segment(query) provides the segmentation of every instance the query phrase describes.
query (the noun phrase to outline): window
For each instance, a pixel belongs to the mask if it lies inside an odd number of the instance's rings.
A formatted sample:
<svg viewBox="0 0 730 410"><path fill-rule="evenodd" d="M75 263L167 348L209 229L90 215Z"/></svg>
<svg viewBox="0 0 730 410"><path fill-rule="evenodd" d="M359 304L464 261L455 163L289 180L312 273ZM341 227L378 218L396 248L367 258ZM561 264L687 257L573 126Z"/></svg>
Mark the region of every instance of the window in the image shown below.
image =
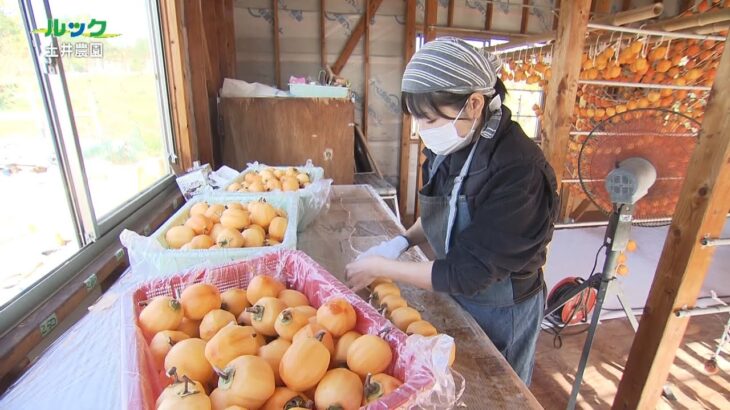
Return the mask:
<svg viewBox="0 0 730 410"><path fill-rule="evenodd" d="M504 103L512 112L512 119L520 124L521 127L527 136L539 142L539 120L533 108L536 105L541 108L543 101L543 92L538 84L527 84L523 82L516 83L511 81L506 81L505 84L508 92Z"/></svg>
<svg viewBox="0 0 730 410"><path fill-rule="evenodd" d="M95 42L81 35L79 40L63 37L59 38L61 48L66 44L74 44L74 52L66 56L61 55L76 128L83 158L94 211L100 219L140 192L148 188L169 172L165 150L161 111L158 101L151 29L147 16L147 0L106 1L64 0L52 2L51 12L56 16L74 16L106 20L106 33L122 35ZM86 58L78 56L91 53L91 45L96 44L103 58Z"/></svg>
<svg viewBox="0 0 730 410"><path fill-rule="evenodd" d="M0 51L6 62L0 69L0 185L5 199L0 206L0 260L4 260L0 275L0 313L4 314L7 306L48 278L60 274L61 265L107 233L147 200L172 183L168 159L173 151L165 80L161 54L161 40L156 2L144 0L113 1L55 0L0 0Z"/></svg>
<svg viewBox="0 0 730 410"><path fill-rule="evenodd" d="M0 202L0 222L4 228L0 232L0 260L4 261L0 272L0 306L9 301L21 290L74 254L81 246L65 186L65 174L59 163L59 154L54 143L47 123L42 98L17 3L11 0L0 0L0 53L8 63L0 65L0 191L5 199Z"/></svg>

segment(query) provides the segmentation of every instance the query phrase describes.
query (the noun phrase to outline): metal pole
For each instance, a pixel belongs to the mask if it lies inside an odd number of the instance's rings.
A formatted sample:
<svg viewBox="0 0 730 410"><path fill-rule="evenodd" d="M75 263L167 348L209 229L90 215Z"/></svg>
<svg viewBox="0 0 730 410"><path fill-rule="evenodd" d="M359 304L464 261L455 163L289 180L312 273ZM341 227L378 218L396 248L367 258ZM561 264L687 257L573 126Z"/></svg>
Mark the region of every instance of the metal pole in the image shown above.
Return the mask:
<svg viewBox="0 0 730 410"><path fill-rule="evenodd" d="M645 132L608 132L586 131L572 131L568 134L573 135L583 135L606 136L643 136L648 134ZM680 132L661 133L662 136L679 137L688 137L697 138L696 133Z"/></svg>
<svg viewBox="0 0 730 410"><path fill-rule="evenodd" d="M702 238L700 242L704 246L726 246L730 245L730 238Z"/></svg>
<svg viewBox="0 0 730 410"><path fill-rule="evenodd" d="M730 306L726 305L718 305L702 308L696 308L682 309L675 312L676 317L688 317L720 313L730 312Z"/></svg>
<svg viewBox="0 0 730 410"><path fill-rule="evenodd" d="M636 83L615 81L593 80L579 80L578 83L582 84L604 86L623 87L657 89L683 90L692 91L710 91L712 87L698 86L684 86L663 84Z"/></svg>
<svg viewBox="0 0 730 410"><path fill-rule="evenodd" d="M705 40L724 41L727 39L722 36L717 36L703 35L688 33L674 32L653 30L630 28L629 27L605 25L605 24L588 23L588 28L592 29L639 34L668 38L690 39Z"/></svg>
<svg viewBox="0 0 730 410"><path fill-rule="evenodd" d="M595 334L608 288L609 283L614 279L619 253L624 250L628 241L631 224L631 217L633 209L633 205L620 205L619 209L611 214L604 241L607 247L601 280L591 321L572 388L570 399L567 406L568 410L575 409L580 388Z"/></svg>

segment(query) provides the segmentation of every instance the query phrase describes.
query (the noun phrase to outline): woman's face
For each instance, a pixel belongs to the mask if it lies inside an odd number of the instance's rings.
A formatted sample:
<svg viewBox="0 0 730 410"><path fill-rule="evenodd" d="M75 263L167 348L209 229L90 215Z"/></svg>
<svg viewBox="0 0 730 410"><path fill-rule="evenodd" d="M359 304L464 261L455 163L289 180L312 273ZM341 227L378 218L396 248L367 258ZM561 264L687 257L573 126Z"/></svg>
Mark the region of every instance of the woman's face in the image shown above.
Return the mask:
<svg viewBox="0 0 730 410"><path fill-rule="evenodd" d="M442 126L453 121L455 127L456 127L458 135L463 137L467 135L476 121L477 125L481 119L484 103L484 95L474 93L470 96L463 111L455 121L450 119L439 116L438 113L433 113L427 118L421 118L417 119L417 123L419 130L423 130ZM448 107L441 107L442 112L455 119L462 107L457 108L446 106Z"/></svg>

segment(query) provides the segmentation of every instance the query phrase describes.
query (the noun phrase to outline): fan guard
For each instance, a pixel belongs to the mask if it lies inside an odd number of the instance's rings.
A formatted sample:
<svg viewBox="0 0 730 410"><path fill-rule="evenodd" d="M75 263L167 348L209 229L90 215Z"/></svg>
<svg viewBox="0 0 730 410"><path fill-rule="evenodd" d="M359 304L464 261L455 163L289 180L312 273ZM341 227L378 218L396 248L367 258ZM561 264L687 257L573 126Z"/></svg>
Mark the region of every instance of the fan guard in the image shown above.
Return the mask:
<svg viewBox="0 0 730 410"><path fill-rule="evenodd" d="M636 109L617 114L602 121L585 137L580 150L578 160L578 174L581 186L591 201L603 212L608 215L613 211L613 204L605 186L605 178L621 161L633 157L639 157L648 160L657 170L657 179L646 195L635 204L634 215L634 224L642 226L659 226L668 224L674 212L692 152L697 144L700 126L696 120L677 112L660 109Z"/></svg>

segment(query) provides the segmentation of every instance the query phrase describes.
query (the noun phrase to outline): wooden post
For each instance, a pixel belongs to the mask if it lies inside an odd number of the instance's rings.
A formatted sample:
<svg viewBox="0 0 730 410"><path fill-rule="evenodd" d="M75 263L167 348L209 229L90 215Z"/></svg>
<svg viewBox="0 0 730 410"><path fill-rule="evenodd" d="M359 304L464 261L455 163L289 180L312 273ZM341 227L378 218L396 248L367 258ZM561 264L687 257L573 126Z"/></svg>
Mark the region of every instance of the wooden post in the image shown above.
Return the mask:
<svg viewBox="0 0 730 410"><path fill-rule="evenodd" d="M363 36L365 27L365 16L363 15L356 26L353 30L340 55L332 66L332 70L334 74L339 75L344 67L360 39ZM373 0L369 2L370 6L367 11L370 15L374 15L384 0Z"/></svg>
<svg viewBox="0 0 730 410"><path fill-rule="evenodd" d="M370 63L369 59L370 55L370 22L371 18L370 9L370 4L371 0L365 0L365 14L364 18L365 20L363 42L364 40L363 59L364 70L363 93L362 120L362 131L366 142L368 138L369 99Z"/></svg>
<svg viewBox="0 0 730 410"><path fill-rule="evenodd" d="M219 0L207 6L201 7L203 19L203 32L206 42L206 48L208 55L209 81L207 85L207 91L210 116L209 125L211 129L213 156L212 166L216 168L220 165L222 156L221 147L220 118L218 108L218 94L225 78L235 78L235 66L236 62L235 49L235 36L233 22L233 0Z"/></svg>
<svg viewBox="0 0 730 410"><path fill-rule="evenodd" d="M730 50L726 47L721 58L717 77L710 92L698 144L693 153L655 276L614 402L612 409L654 408L659 398L690 318L678 318L674 313L681 308L694 306L714 252L714 247L702 247L699 241L704 237L719 237L726 219L730 197L730 84Z"/></svg>
<svg viewBox="0 0 730 410"><path fill-rule="evenodd" d="M187 43L186 63L190 70L191 93L193 110L194 128L197 142L198 158L202 164L209 163L214 166L211 118L208 97L208 84L213 82L213 74L209 62L205 33L203 29L203 18L201 0L184 0L184 18Z"/></svg>
<svg viewBox="0 0 730 410"><path fill-rule="evenodd" d="M549 83L545 99L545 111L543 119L544 127L543 149L548 160L555 171L557 182L559 188L562 180L565 159L568 149L569 133L572 122L572 114L575 103L580 65L581 54L584 47L586 30L590 7L590 0L562 1L553 58L552 71L552 78Z"/></svg>
<svg viewBox="0 0 730 410"><path fill-rule="evenodd" d="M523 0L523 5L521 19L520 33L522 33L523 34L527 32L528 21L529 17L529 11L528 7L523 7L529 5L530 1L528 0Z"/></svg>
<svg viewBox="0 0 730 410"><path fill-rule="evenodd" d="M493 4L494 3L490 2L486 4L485 20L484 29L488 31L491 29L491 24L493 13Z"/></svg>
<svg viewBox="0 0 730 410"><path fill-rule="evenodd" d="M275 82L280 90L282 88L281 77L280 46L279 27L278 0L272 0L273 29L274 63Z"/></svg>
<svg viewBox="0 0 730 410"><path fill-rule="evenodd" d="M175 167L176 172L183 172L192 167L194 161L198 159L197 143L192 123L193 115L189 67L186 63L187 46L184 31L184 7L183 0L163 0L160 4L161 18L164 43L163 47L166 58L166 68L168 75L168 84L172 115L174 138L176 142L178 161Z"/></svg>
<svg viewBox="0 0 730 410"><path fill-rule="evenodd" d="M223 78L227 77L232 78L236 78L236 58L235 39L234 14L233 0L224 0L220 6L216 6L218 10L219 28L219 34L220 46L222 50L221 55L222 59L220 63Z"/></svg>
<svg viewBox="0 0 730 410"><path fill-rule="evenodd" d="M411 140L411 116L403 114L402 117L402 127L401 134L399 174L399 203L400 213L403 218L407 215L408 189ZM416 32L416 0L406 0L406 4L404 54L404 68L414 53L415 52Z"/></svg>
<svg viewBox="0 0 730 410"><path fill-rule="evenodd" d="M434 28L437 22L438 5L437 0L426 0L424 20L424 43L434 40L436 37L436 32ZM423 153L423 143L419 138L418 143L418 155L416 184L417 190L415 194L416 202L415 200L414 220L418 218L420 214L418 195L423 185L422 176L422 166L426 159L425 155Z"/></svg>
<svg viewBox="0 0 730 410"><path fill-rule="evenodd" d="M326 0L320 0L320 44L321 62L321 66L324 70L327 64L326 43L326 21L325 17L326 5Z"/></svg>
<svg viewBox="0 0 730 410"><path fill-rule="evenodd" d="M436 38L436 33L434 27L436 26L437 22L438 4L437 0L426 0L425 8L424 23L424 43L431 41Z"/></svg>
<svg viewBox="0 0 730 410"><path fill-rule="evenodd" d="M454 11L455 4L454 0L449 0L448 7L447 25L448 27L452 27L453 25Z"/></svg>
<svg viewBox="0 0 730 410"><path fill-rule="evenodd" d="M597 17L603 17L607 15L611 14L612 5L614 0L597 0L594 2L595 6L593 10Z"/></svg>

